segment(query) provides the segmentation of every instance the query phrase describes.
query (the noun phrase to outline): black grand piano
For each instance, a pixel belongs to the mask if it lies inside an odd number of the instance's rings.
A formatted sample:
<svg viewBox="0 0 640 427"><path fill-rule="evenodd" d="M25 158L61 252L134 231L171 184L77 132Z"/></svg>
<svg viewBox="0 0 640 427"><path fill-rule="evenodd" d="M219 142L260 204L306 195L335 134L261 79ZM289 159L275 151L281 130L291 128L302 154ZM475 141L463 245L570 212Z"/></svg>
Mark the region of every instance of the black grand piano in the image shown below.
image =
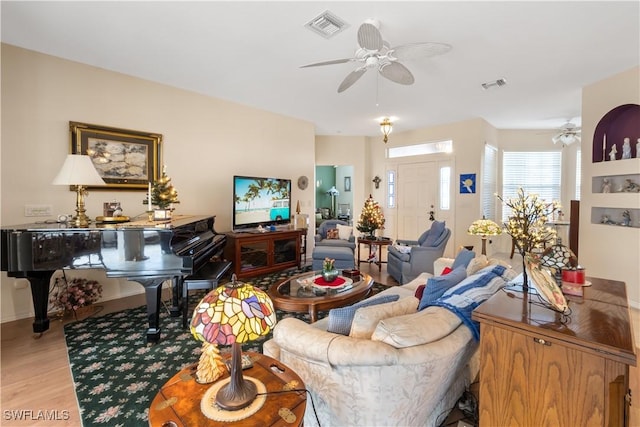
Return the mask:
<svg viewBox="0 0 640 427"><path fill-rule="evenodd" d="M175 216L171 222L150 222L144 221L115 224L100 224L87 228L71 228L63 224L31 224L1 227L1 271L6 271L9 277L26 278L30 282L35 315L33 326L34 333L42 333L50 327L47 315L48 297L51 277L57 269L104 269L107 277L123 278L140 283L145 289L148 319L147 342L159 342L161 329L159 323L162 284L167 280L173 280L174 291L171 311L174 316L180 315L181 294L181 277L194 273L203 266L213 257L221 254L227 237L214 231L215 216Z"/></svg>

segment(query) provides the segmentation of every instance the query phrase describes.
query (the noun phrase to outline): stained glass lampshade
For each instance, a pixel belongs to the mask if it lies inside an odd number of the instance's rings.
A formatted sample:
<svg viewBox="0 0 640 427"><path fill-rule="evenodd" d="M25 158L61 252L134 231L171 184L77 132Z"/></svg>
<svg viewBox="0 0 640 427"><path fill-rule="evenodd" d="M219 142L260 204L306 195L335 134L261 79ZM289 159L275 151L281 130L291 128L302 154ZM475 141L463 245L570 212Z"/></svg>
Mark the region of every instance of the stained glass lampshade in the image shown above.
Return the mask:
<svg viewBox="0 0 640 427"><path fill-rule="evenodd" d="M541 256L541 265L559 270L573 268L577 266L577 258L571 249L561 243L560 239L558 239L558 243L544 250Z"/></svg>
<svg viewBox="0 0 640 427"><path fill-rule="evenodd" d="M260 336L268 334L275 325L276 317L272 302L266 293L248 284L237 282L234 274L231 282L212 291L205 296L195 308L190 327L192 335L199 341L232 346L232 357L229 383L220 389L216 396L216 403L223 409L232 411L241 409L249 405L256 398L257 390L254 383L244 379L241 366L241 344L250 341L254 340Z"/></svg>
<svg viewBox="0 0 640 427"><path fill-rule="evenodd" d="M500 226L493 221L486 219L483 216L483 219L477 220L472 223L468 229L468 234L473 235L477 235L481 236L482 240L482 255L486 255L486 240L487 236L493 236L501 234L502 230Z"/></svg>

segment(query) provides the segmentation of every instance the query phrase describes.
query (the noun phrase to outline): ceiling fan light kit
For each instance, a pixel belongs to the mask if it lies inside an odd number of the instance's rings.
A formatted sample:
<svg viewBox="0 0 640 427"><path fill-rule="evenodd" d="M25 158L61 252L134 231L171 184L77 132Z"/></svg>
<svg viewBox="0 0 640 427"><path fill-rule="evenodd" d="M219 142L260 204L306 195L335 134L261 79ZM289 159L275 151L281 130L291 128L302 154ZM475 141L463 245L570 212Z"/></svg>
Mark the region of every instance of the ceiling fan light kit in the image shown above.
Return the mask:
<svg viewBox="0 0 640 427"><path fill-rule="evenodd" d="M560 130L560 132L552 137L552 142L556 145L559 141L564 146L570 145L576 142L581 142L581 129L571 122L567 122Z"/></svg>
<svg viewBox="0 0 640 427"><path fill-rule="evenodd" d="M390 44L383 40L382 36L376 25L377 21L370 21L362 24L358 29L357 38L359 49L357 49L353 57L326 61L305 65L300 68L339 64L350 62L355 62L359 64L357 68L346 76L338 88L338 94L351 87L368 69L377 69L380 74L387 79L398 84L409 85L413 84L415 80L413 75L400 61L419 59L443 54L451 50L451 45L430 42L406 44L390 48Z"/></svg>

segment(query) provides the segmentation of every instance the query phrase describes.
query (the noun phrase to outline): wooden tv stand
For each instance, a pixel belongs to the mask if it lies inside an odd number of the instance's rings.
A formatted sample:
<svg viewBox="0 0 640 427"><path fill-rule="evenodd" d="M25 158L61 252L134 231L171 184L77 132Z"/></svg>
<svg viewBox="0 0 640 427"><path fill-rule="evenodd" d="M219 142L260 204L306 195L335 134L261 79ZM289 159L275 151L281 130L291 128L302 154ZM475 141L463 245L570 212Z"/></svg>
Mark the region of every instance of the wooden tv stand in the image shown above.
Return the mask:
<svg viewBox="0 0 640 427"><path fill-rule="evenodd" d="M505 425L535 426L542 425L575 426L628 426L630 398L629 385L629 367L637 364L625 284L618 281L594 278L587 278L593 286L583 288L584 297L566 296L572 313L564 320L558 313L538 305L536 296L508 294L500 291L473 311L473 319L480 322L480 372L479 427Z"/></svg>
<svg viewBox="0 0 640 427"><path fill-rule="evenodd" d="M301 248L303 237L306 237L306 229L290 229L286 230L259 232L227 232L227 241L224 252L225 259L233 261L233 271L239 279L265 274L293 267L299 267L301 258Z"/></svg>

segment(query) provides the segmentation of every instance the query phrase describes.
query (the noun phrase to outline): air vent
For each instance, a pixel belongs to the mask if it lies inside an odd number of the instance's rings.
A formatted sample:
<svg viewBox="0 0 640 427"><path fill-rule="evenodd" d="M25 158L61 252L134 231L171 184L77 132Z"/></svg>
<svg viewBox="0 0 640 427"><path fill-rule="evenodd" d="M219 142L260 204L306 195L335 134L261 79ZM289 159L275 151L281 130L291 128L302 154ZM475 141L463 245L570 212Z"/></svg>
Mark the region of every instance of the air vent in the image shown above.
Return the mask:
<svg viewBox="0 0 640 427"><path fill-rule="evenodd" d="M348 27L348 24L329 11L327 10L307 23L305 27L328 39L334 36Z"/></svg>
<svg viewBox="0 0 640 427"><path fill-rule="evenodd" d="M506 79L502 78L495 81L490 82L482 83L482 88L486 90L492 87L499 87L504 86L507 84Z"/></svg>

